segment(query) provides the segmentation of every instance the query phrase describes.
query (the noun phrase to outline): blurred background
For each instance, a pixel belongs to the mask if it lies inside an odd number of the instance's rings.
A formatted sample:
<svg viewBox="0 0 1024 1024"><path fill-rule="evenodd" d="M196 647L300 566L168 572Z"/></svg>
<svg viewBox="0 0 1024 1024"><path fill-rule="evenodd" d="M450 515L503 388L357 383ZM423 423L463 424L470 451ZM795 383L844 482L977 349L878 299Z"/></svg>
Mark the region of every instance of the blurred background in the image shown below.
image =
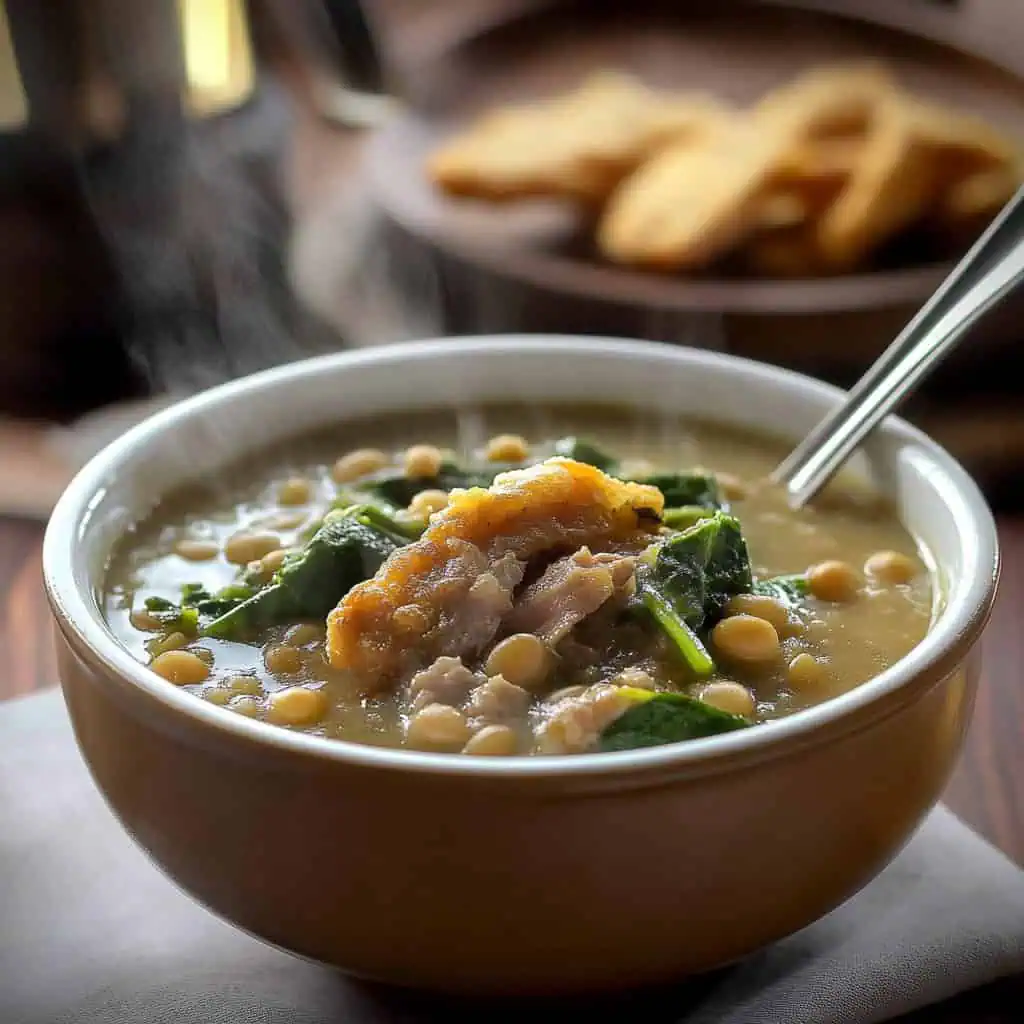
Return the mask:
<svg viewBox="0 0 1024 1024"><path fill-rule="evenodd" d="M903 325L1018 183L1024 123L1024 8L1018 0L715 0L630 0L145 0L0 0L0 513L44 518L70 473L101 444L154 406L226 379L315 353L440 334L529 330L624 335L735 351L849 385ZM486 181L454 184L430 172L432 154L489 112L569 94L595 73L618 72L651 89L713 98L731 118L807 69L872 61L934 121L940 170L956 169L956 189L902 174L874 243L841 265L825 265L804 245L809 231L873 160L863 125L843 128L836 146L803 171L758 233L701 266L651 268L608 258L597 243L603 211L566 189L527 187L497 203ZM963 459L1000 506L1019 500L1015 479L1024 458L1024 410L1018 397L1019 301L988 321L915 400L908 413ZM536 147L560 151L616 135L628 113L617 112L570 104L536 125ZM523 172L523 129L495 140L498 159Z"/></svg>

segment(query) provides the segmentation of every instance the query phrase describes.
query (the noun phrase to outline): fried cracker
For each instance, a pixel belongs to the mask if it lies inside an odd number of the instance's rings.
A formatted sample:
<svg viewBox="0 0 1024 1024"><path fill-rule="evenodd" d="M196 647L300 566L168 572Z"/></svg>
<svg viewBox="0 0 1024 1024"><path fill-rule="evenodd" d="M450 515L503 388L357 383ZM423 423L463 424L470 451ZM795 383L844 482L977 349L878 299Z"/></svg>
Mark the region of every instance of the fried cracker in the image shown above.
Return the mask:
<svg viewBox="0 0 1024 1024"><path fill-rule="evenodd" d="M953 224L992 219L1024 183L1020 170L1011 166L976 173L957 183L940 198L937 210L938 219Z"/></svg>
<svg viewBox="0 0 1024 1024"><path fill-rule="evenodd" d="M690 269L706 265L728 249L757 222L759 207L782 151L782 142L748 124L708 143L670 146L642 166L612 195L598 228L598 243L603 253L615 262L664 269Z"/></svg>
<svg viewBox="0 0 1024 1024"><path fill-rule="evenodd" d="M762 229L791 228L813 219L832 203L846 183L853 169L859 161L863 146L863 139L849 137L840 139L815 140L801 143L783 154L769 192L764 198L757 225Z"/></svg>
<svg viewBox="0 0 1024 1024"><path fill-rule="evenodd" d="M780 182L797 189L819 190L833 194L842 186L861 158L864 142L864 137L843 137L806 141L797 145L783 156L779 172Z"/></svg>
<svg viewBox="0 0 1024 1024"><path fill-rule="evenodd" d="M919 135L905 103L900 98L890 98L876 112L874 124L865 141L862 157L835 201L823 214L818 224L817 243L825 260L835 269L850 269L863 262L879 245L920 219L934 200L937 192L937 171L934 151Z"/></svg>
<svg viewBox="0 0 1024 1024"><path fill-rule="evenodd" d="M932 147L941 163L945 180L960 180L979 172L1012 167L1019 164L1022 155L1019 143L981 119L921 101L909 98L905 101L913 129L922 142Z"/></svg>
<svg viewBox="0 0 1024 1024"><path fill-rule="evenodd" d="M817 249L816 234L816 219L822 204L816 200L812 202L799 188L771 192L760 200L757 221L749 236L742 241L741 261L747 269L761 276L783 278L802 278L815 276L826 271L821 256Z"/></svg>
<svg viewBox="0 0 1024 1024"><path fill-rule="evenodd" d="M895 85L888 71L877 62L864 61L812 68L791 81L769 92L753 108L751 113L764 129L785 134L795 143L806 140L861 134L867 130L880 103L895 90Z"/></svg>
<svg viewBox="0 0 1024 1024"><path fill-rule="evenodd" d="M773 232L792 229L806 223L811 216L812 208L798 187L793 189L774 191L763 197L760 201L756 219L756 228L765 232Z"/></svg>
<svg viewBox="0 0 1024 1024"><path fill-rule="evenodd" d="M976 237L994 218L1024 183L1024 176L1020 168L1013 166L978 172L955 183L940 195L929 223L951 241L961 244Z"/></svg>
<svg viewBox="0 0 1024 1024"><path fill-rule="evenodd" d="M434 182L448 192L495 200L541 196L566 197L596 204L606 198L619 181L659 147L672 140L698 137L730 114L725 105L703 94L663 94L624 74L604 71L588 78L573 92L538 104L508 108L484 117L466 132L450 141L432 156L427 167Z"/></svg>
<svg viewBox="0 0 1024 1024"><path fill-rule="evenodd" d="M430 165L436 180L445 190L494 199L536 196L570 197L604 209L597 224L597 246L611 261L656 269L696 270L731 252L756 272L777 277L811 276L855 270L879 248L917 222L929 224L952 239L968 235L996 213L1024 180L1024 159L1020 145L986 121L904 94L883 64L871 60L814 67L763 96L748 112L736 113L707 96L659 94L627 75L611 71L593 75L572 92L540 104L497 111L438 152Z"/></svg>
<svg viewBox="0 0 1024 1024"><path fill-rule="evenodd" d="M434 153L428 161L428 172L434 183L449 193L496 201L552 194L586 198L601 193L602 183L574 174L564 140L558 136L556 120L547 107L539 104L512 107L491 113L480 119L465 133L456 137Z"/></svg>

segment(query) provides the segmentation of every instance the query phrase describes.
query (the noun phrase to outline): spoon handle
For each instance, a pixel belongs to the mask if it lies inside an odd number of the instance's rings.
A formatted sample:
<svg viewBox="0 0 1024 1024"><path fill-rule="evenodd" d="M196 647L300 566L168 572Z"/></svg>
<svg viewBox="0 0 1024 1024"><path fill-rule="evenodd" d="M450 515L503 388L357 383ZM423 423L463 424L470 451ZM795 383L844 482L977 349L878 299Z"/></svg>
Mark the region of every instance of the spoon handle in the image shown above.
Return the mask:
<svg viewBox="0 0 1024 1024"><path fill-rule="evenodd" d="M1011 200L920 311L850 391L843 404L825 417L775 470L772 478L787 489L791 506L802 506L821 489L875 426L912 392L958 343L979 318L999 302L1024 279L1024 187Z"/></svg>

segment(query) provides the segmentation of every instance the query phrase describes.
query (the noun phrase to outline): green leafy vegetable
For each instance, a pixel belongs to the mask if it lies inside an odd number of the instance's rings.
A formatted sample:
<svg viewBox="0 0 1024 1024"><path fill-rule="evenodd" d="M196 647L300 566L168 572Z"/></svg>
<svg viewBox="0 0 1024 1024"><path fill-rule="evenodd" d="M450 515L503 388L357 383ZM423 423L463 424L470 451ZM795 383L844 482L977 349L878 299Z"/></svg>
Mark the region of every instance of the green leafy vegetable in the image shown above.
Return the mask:
<svg viewBox="0 0 1024 1024"><path fill-rule="evenodd" d="M672 641L686 664L696 677L708 677L714 670L715 666L711 656L693 628L687 623L683 609L677 609L658 584L648 577L640 584L640 594L643 604Z"/></svg>
<svg viewBox="0 0 1024 1024"><path fill-rule="evenodd" d="M244 580L239 583L231 584L219 590L213 595L206 593L196 597L194 606L201 617L210 619L219 617L253 596L257 588L257 584L253 582Z"/></svg>
<svg viewBox="0 0 1024 1024"><path fill-rule="evenodd" d="M167 633L178 632L188 635L194 634L198 630L199 614L195 608L184 605L178 605L166 599L157 597L149 597L144 602L144 607L151 616L158 621Z"/></svg>
<svg viewBox="0 0 1024 1024"><path fill-rule="evenodd" d="M805 574L791 574L755 581L751 588L753 593L774 598L785 604L796 604L809 595L809 585Z"/></svg>
<svg viewBox="0 0 1024 1024"><path fill-rule="evenodd" d="M733 595L750 591L752 582L749 558L739 523L732 515L718 511L647 551L641 558L637 574L638 589L644 605L673 642L686 664L697 677L705 677L713 671L714 664L698 633L720 617Z"/></svg>
<svg viewBox="0 0 1024 1024"><path fill-rule="evenodd" d="M212 594L202 583L188 583L181 585L181 602L175 603L164 598L152 596L144 600L144 606L151 615L160 621L167 633L178 631L190 635L199 631L201 622L224 614L252 596L255 591L252 586L244 582L229 585Z"/></svg>
<svg viewBox="0 0 1024 1024"><path fill-rule="evenodd" d="M653 563L653 575L673 604L682 613L690 626L697 629L720 617L732 596L751 591L752 579L748 551L738 520L729 514L719 511L669 539L657 548Z"/></svg>
<svg viewBox="0 0 1024 1024"><path fill-rule="evenodd" d="M676 508L666 508L663 513L662 520L665 526L675 530L683 530L695 525L702 520L710 517L714 514L714 510L703 506L687 505Z"/></svg>
<svg viewBox="0 0 1024 1024"><path fill-rule="evenodd" d="M321 526L302 551L287 560L268 585L202 629L203 635L228 640L239 639L260 628L296 620L323 619L351 587L373 575L384 561L405 539L371 524L365 505L344 511L328 513ZM373 511L376 517L382 516L378 509Z"/></svg>
<svg viewBox="0 0 1024 1024"><path fill-rule="evenodd" d="M450 461L443 461L437 475L423 478L408 478L403 471L390 469L382 470L359 482L358 491L363 493L377 505L381 498L395 510L406 508L417 494L424 490L433 489L448 491L456 488L489 487L498 474L514 468L519 468L519 464L491 463L485 467L474 469L463 468Z"/></svg>
<svg viewBox="0 0 1024 1024"><path fill-rule="evenodd" d="M421 536L426 527L426 521L417 519L399 519L377 505L361 503L349 506L341 510L344 515L351 517L366 527L379 531L389 537L398 545L402 545Z"/></svg>
<svg viewBox="0 0 1024 1024"><path fill-rule="evenodd" d="M420 538L427 525L426 520L406 516L403 510L380 495L351 489L341 489L331 504L331 510L354 516L357 520L390 536L401 544ZM306 526L299 536L307 544L323 525L324 519L320 518L313 521Z"/></svg>
<svg viewBox="0 0 1024 1024"><path fill-rule="evenodd" d="M200 601L206 600L212 597L208 589L202 583L186 583L181 586L181 601L182 605L195 605Z"/></svg>
<svg viewBox="0 0 1024 1024"><path fill-rule="evenodd" d="M554 448L555 455L570 459L593 466L611 475L616 475L619 464L616 459L593 444L583 439L573 436L569 436L556 441Z"/></svg>
<svg viewBox="0 0 1024 1024"><path fill-rule="evenodd" d="M373 494L353 488L339 488L331 504L331 508L342 511L353 506L365 504L372 504L383 514L393 519L401 513L404 507L399 507L378 494Z"/></svg>
<svg viewBox="0 0 1024 1024"><path fill-rule="evenodd" d="M639 478L635 482L656 487L663 493L666 508L677 508L687 506L698 506L711 510L727 510L727 505L722 496L717 479L713 474L701 471L695 471L687 473L655 474Z"/></svg>
<svg viewBox="0 0 1024 1024"><path fill-rule="evenodd" d="M690 696L674 693L656 693L638 690L635 703L605 729L600 740L600 750L608 752L665 744L710 736L747 727L751 724L743 717L727 713Z"/></svg>

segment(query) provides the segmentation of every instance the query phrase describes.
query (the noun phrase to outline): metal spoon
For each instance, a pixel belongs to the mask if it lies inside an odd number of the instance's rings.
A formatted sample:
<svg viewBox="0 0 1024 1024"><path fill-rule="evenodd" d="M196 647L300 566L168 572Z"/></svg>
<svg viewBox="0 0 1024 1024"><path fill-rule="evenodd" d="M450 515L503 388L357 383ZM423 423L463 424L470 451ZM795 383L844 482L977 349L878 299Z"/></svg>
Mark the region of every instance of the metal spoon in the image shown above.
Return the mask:
<svg viewBox="0 0 1024 1024"><path fill-rule="evenodd" d="M776 469L771 478L786 488L792 507L804 505L829 481L842 464L882 419L915 390L930 372L952 351L979 318L1005 298L1024 278L1024 188L1020 189L920 311L850 391L845 402L824 418Z"/></svg>

